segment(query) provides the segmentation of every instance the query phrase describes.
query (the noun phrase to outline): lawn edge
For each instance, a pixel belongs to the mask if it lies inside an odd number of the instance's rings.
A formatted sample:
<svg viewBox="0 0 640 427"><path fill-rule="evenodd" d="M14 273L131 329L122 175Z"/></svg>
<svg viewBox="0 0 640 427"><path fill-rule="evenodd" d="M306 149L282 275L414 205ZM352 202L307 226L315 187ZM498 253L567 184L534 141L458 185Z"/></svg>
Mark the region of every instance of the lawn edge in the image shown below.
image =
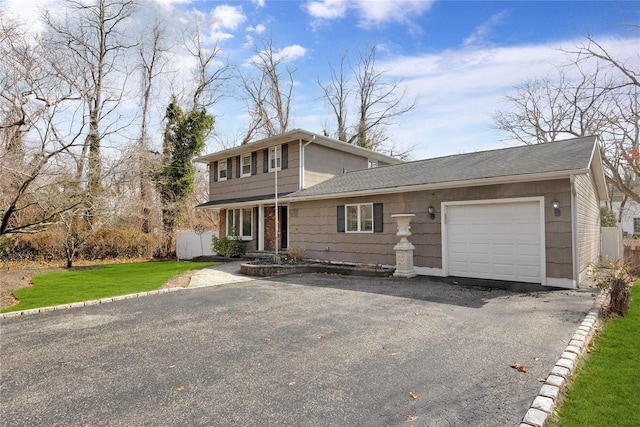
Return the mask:
<svg viewBox="0 0 640 427"><path fill-rule="evenodd" d="M603 321L601 314L603 305L606 301L608 294L604 289L597 296L591 308L578 328L571 338L566 348L551 371L526 413L518 427L544 427L550 419L562 397L566 393L569 382L585 352L588 345L594 337L598 327Z"/></svg>
<svg viewBox="0 0 640 427"><path fill-rule="evenodd" d="M168 288L116 296L79 302L67 303L54 306L50 306L24 310L17 310L12 312L0 313L0 319L1 319L25 316L48 312L67 310L75 308L98 305L129 299L137 298L154 295L158 295L183 290L186 288L178 287Z"/></svg>

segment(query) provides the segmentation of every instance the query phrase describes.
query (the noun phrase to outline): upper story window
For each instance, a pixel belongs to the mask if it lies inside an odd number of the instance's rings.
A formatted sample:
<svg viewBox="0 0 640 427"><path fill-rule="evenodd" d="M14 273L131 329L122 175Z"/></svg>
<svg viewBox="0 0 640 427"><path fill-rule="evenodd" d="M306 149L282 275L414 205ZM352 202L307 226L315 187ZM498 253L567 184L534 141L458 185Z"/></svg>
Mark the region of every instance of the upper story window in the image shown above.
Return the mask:
<svg viewBox="0 0 640 427"><path fill-rule="evenodd" d="M269 148L269 172L277 171L281 170L282 164L282 153L281 146L277 146Z"/></svg>
<svg viewBox="0 0 640 427"><path fill-rule="evenodd" d="M250 154L246 154L241 157L241 175L242 177L251 176L252 172L252 155Z"/></svg>
<svg viewBox="0 0 640 427"><path fill-rule="evenodd" d="M218 162L218 179L219 181L223 181L227 179L227 162L226 160L222 160Z"/></svg>
<svg viewBox="0 0 640 427"><path fill-rule="evenodd" d="M377 168L378 166L378 161L374 159L369 159L368 162L368 168Z"/></svg>
<svg viewBox="0 0 640 427"><path fill-rule="evenodd" d="M634 218L633 217L633 222L634 234L640 234L640 218L636 218L638 217Z"/></svg>

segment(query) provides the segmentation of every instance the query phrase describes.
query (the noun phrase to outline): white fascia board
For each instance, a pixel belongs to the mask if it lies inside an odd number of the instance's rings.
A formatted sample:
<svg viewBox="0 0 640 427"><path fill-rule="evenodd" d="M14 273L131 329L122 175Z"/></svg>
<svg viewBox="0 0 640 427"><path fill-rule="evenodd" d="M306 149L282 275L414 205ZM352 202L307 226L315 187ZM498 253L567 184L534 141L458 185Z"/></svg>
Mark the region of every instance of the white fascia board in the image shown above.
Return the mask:
<svg viewBox="0 0 640 427"><path fill-rule="evenodd" d="M424 184L408 186L389 187L369 190L308 196L288 196L284 198L293 203L297 201L308 201L352 197L358 197L394 193L402 193L418 191L428 191L444 189L474 187L488 185L492 185L550 180L557 179L569 179L571 175L590 173L590 169L580 169L580 170L521 175L458 181L453 181L431 184Z"/></svg>

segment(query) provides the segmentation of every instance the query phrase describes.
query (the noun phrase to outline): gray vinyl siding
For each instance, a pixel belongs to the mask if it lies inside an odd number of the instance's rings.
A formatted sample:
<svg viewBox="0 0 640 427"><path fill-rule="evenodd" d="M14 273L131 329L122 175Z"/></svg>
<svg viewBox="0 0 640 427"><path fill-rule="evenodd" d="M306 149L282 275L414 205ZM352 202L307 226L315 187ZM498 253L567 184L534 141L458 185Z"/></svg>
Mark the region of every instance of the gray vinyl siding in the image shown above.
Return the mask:
<svg viewBox="0 0 640 427"><path fill-rule="evenodd" d="M572 242L570 205L571 201L571 185L568 179L559 180L462 188L333 199L319 201L295 202L291 203L290 228L291 244L306 246L308 258L347 262L395 265L395 254L393 247L399 239L395 234L397 230L396 222L390 217L394 214L411 213L416 215L411 224L412 235L408 240L414 244L414 266L420 267L442 268L441 202L545 196L545 212L546 272L547 277L572 279ZM337 233L336 206L360 203L383 203L384 233ZM563 210L561 217L555 217L550 205L554 196L568 209ZM431 220L426 210L430 204L435 208L436 218Z"/></svg>
<svg viewBox="0 0 640 427"><path fill-rule="evenodd" d="M304 148L305 152L305 156L304 189L345 172L364 169L368 168L368 158L344 152L339 151L316 144L310 144Z"/></svg>
<svg viewBox="0 0 640 427"><path fill-rule="evenodd" d="M233 161L232 178L225 181L217 181L214 177L214 167L210 163L209 172L209 200L213 201L252 197L273 194L275 190L275 176L273 172L268 173L264 173L263 168L263 149L257 149L257 174L249 176L237 178L235 156ZM299 189L299 145L296 141L288 144L288 167L278 172L278 193L292 192ZM245 154L251 153L253 151L249 145Z"/></svg>
<svg viewBox="0 0 640 427"><path fill-rule="evenodd" d="M576 193L577 244L579 249L578 264L578 271L582 272L587 268L590 263L598 260L600 253L600 209L599 202L593 178L591 174L575 175L574 182Z"/></svg>

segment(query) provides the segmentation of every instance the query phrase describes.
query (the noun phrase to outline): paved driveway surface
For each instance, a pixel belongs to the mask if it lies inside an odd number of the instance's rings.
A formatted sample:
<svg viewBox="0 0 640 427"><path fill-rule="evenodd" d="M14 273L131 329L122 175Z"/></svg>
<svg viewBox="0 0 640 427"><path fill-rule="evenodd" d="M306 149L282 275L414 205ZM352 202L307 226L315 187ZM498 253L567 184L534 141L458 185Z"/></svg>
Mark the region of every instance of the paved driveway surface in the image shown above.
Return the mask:
<svg viewBox="0 0 640 427"><path fill-rule="evenodd" d="M1 320L0 424L7 426L376 426L404 425L435 426L517 426L542 385L538 379L547 375L595 300L590 292L565 291L517 293L499 289L465 287L422 277L411 279L373 279L316 274L303 275L201 288L69 310ZM509 367L516 362L528 369L525 374Z"/></svg>

